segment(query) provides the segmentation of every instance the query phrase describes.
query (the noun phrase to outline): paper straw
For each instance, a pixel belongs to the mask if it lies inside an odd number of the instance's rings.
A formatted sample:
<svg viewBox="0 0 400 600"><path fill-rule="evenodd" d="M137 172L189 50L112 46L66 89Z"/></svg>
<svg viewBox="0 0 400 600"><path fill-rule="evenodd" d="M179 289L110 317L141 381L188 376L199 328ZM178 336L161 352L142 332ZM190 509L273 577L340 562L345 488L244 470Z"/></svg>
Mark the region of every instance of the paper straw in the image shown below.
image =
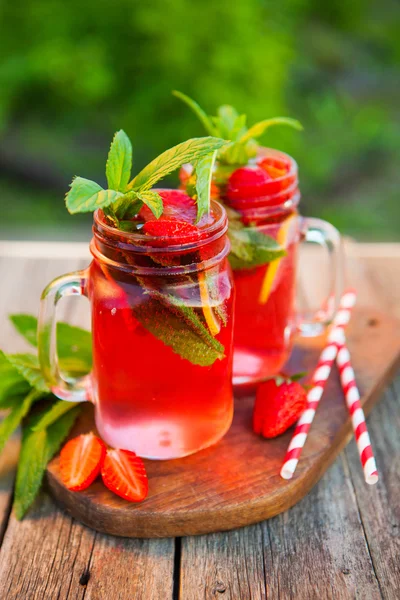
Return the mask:
<svg viewBox="0 0 400 600"><path fill-rule="evenodd" d="M360 460L363 467L365 482L372 485L378 482L378 473L364 414L360 401L360 396L355 379L354 371L351 365L349 349L346 346L344 333L342 331L342 342L338 342L338 352L336 361L339 370L340 378L348 409L351 417L352 425L358 449Z"/></svg>
<svg viewBox="0 0 400 600"><path fill-rule="evenodd" d="M350 320L351 311L356 301L356 294L354 290L348 290L343 295L339 304L339 309L333 321L326 345L321 354L312 378L312 386L307 395L307 405L297 424L286 454L283 465L280 472L281 477L285 479L291 479L295 471L315 415L315 413L322 395L338 352L338 345L343 339L343 330Z"/></svg>

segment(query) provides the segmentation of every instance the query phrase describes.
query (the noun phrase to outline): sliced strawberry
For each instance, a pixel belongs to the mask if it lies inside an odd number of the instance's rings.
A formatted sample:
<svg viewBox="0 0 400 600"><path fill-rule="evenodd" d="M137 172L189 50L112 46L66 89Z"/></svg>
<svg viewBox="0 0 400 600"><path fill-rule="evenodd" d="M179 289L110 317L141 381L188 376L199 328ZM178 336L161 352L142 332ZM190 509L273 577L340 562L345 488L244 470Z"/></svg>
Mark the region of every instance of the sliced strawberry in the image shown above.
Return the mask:
<svg viewBox="0 0 400 600"><path fill-rule="evenodd" d="M226 193L227 198L232 201L260 197L268 193L268 183L273 179L264 169L259 166L245 166L234 171L229 178Z"/></svg>
<svg viewBox="0 0 400 600"><path fill-rule="evenodd" d="M162 219L145 222L143 228L143 232L148 235L159 239L153 244L161 247L171 245L172 241L175 244L183 244L198 241L204 234L194 225L180 220L160 218Z"/></svg>
<svg viewBox="0 0 400 600"><path fill-rule="evenodd" d="M113 449L108 449L101 472L103 481L107 488L124 499L133 502L139 502L145 499L148 493L148 480L143 461L133 452L125 450Z"/></svg>
<svg viewBox="0 0 400 600"><path fill-rule="evenodd" d="M194 200L182 190L172 189L158 189L157 191L162 198L164 207L163 213L160 219L175 219L181 221L185 221L189 223L194 224L196 220L197 212L197 207ZM157 220L153 213L147 206L142 206L138 216L146 222Z"/></svg>
<svg viewBox="0 0 400 600"><path fill-rule="evenodd" d="M296 381L288 382L286 381L279 385L273 379L260 384L257 391L253 414L253 430L267 438L273 438L283 433L297 421L306 407L307 403L307 397L306 392L302 386Z"/></svg>
<svg viewBox="0 0 400 600"><path fill-rule="evenodd" d="M62 449L60 455L60 464L61 478L66 487L73 491L78 491L83 490L90 486L100 472L106 453L106 445L91 432L90 433L81 435L69 441Z"/></svg>

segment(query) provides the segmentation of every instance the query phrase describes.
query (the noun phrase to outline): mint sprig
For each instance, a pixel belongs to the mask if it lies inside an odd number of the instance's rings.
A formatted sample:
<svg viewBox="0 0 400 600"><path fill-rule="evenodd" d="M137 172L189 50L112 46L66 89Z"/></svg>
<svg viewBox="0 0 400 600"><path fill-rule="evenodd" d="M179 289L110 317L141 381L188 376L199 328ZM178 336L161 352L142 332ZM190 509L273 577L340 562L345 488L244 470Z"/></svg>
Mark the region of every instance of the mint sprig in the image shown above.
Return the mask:
<svg viewBox="0 0 400 600"><path fill-rule="evenodd" d="M288 117L277 117L261 121L257 123L249 128L246 125L246 115L238 113L234 107L229 105L223 105L218 108L216 116L210 116L192 99L181 92L173 91L172 94L181 100L194 112L201 122L208 133L212 132L212 135L231 140L231 143L226 145L219 150L217 159L219 163L236 167L246 164L250 158L256 156L258 147L256 140L264 134L271 126L280 125L286 125L298 130L303 130L302 126L299 121Z"/></svg>
<svg viewBox="0 0 400 600"><path fill-rule="evenodd" d="M202 178L204 178L205 164L202 159L207 156L213 156L214 152L226 145L226 141L213 136L190 139L175 146L164 152L152 161L129 182L132 166L132 145L124 130L119 130L114 137L108 155L106 170L108 189L104 189L95 182L78 176L74 178L66 195L66 206L71 214L93 211L101 207L110 221L118 228L121 221L129 220L138 213L143 204L147 205L156 217L160 217L163 211L163 205L161 196L151 188L163 178L184 164L190 162L202 165ZM206 199L206 186L202 185L202 194L199 198L199 219L209 207L209 195ZM212 159L206 163L212 167ZM126 226L121 228L126 231Z"/></svg>
<svg viewBox="0 0 400 600"><path fill-rule="evenodd" d="M0 424L0 451L3 449L8 439L21 424L23 432L21 449L18 466L14 499L14 508L17 518L21 519L38 493L47 464L58 449L70 430L80 410L76 403L71 403L60 400L53 395L47 387L40 372L37 356L33 354L6 354L0 350L0 407L9 411ZM91 367L91 336L88 331L59 322L57 332L59 357L61 370L69 371L68 366L72 367L74 375L89 371ZM19 333L33 346L37 346L37 319L31 315L11 315L10 319Z"/></svg>

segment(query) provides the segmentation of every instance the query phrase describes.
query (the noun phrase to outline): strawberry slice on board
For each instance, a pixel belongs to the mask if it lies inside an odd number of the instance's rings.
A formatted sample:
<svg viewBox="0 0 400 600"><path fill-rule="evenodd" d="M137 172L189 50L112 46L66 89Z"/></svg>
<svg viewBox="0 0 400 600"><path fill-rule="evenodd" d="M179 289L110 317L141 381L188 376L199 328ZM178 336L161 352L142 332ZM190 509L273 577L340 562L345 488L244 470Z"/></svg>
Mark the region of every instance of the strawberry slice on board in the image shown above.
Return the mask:
<svg viewBox="0 0 400 600"><path fill-rule="evenodd" d="M307 404L307 395L305 390L299 382L295 381L286 380L280 383L279 376L276 380L272 379L260 384L257 390L255 403L253 413L253 429L255 433L260 434L266 438L273 438L282 434L297 421L305 409Z"/></svg>
<svg viewBox="0 0 400 600"><path fill-rule="evenodd" d="M80 491L89 487L99 474L106 454L106 447L102 440L91 433L81 435L68 441L61 451L60 456L60 464L61 478L64 484L69 490L76 491Z"/></svg>
<svg viewBox="0 0 400 600"><path fill-rule="evenodd" d="M148 494L148 480L144 464L141 458L137 456L134 452L120 449L109 449L106 454L103 466L101 472L103 482L108 489L117 495L130 502L139 502L144 500Z"/></svg>

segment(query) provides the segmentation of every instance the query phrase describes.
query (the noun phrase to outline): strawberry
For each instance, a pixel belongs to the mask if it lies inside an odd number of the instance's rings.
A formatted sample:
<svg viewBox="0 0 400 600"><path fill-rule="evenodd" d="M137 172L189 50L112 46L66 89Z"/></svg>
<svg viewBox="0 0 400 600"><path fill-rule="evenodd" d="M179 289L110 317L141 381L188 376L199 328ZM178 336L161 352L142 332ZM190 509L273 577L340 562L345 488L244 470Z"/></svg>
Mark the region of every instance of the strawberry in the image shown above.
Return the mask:
<svg viewBox="0 0 400 600"><path fill-rule="evenodd" d="M91 432L90 433L81 435L69 441L62 449L60 455L60 464L61 478L66 487L73 491L78 491L86 489L95 480L99 473L103 464L106 452L106 445Z"/></svg>
<svg viewBox="0 0 400 600"><path fill-rule="evenodd" d="M171 245L172 240L176 244L184 244L194 242L202 238L202 232L196 226L181 220L161 218L159 219L146 222L143 227L143 232L148 235L153 237L160 238L154 245L162 247Z"/></svg>
<svg viewBox="0 0 400 600"><path fill-rule="evenodd" d="M145 499L148 493L148 480L143 461L133 452L125 450L115 449L109 449L106 454L101 473L105 486L113 492L126 500L133 502L139 502Z"/></svg>
<svg viewBox="0 0 400 600"><path fill-rule="evenodd" d="M234 171L229 178L227 184L226 195L228 199L233 201L260 197L268 193L268 183L273 179L264 169L255 165L242 167Z"/></svg>
<svg viewBox="0 0 400 600"><path fill-rule="evenodd" d="M196 220L197 212L197 208L195 200L185 193L184 191L175 189L156 189L163 201L164 208L161 220L167 219L170 220L175 219L181 221L186 221L187 223L194 224ZM146 222L155 221L156 218L150 209L144 204L139 213L139 217Z"/></svg>
<svg viewBox="0 0 400 600"><path fill-rule="evenodd" d="M253 414L253 428L254 432L268 438L273 438L283 433L297 421L306 407L307 401L307 397L305 389L296 381L285 380L281 383L282 378L278 378L269 380L260 384L257 390Z"/></svg>

